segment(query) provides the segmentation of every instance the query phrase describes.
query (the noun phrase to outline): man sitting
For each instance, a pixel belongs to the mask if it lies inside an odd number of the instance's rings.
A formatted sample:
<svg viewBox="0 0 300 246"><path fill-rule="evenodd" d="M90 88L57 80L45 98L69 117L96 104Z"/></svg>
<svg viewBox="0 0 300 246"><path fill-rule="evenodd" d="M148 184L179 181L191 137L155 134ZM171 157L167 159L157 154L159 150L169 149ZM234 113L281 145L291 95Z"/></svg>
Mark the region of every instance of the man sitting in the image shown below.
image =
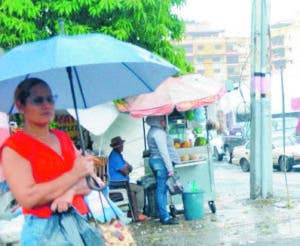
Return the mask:
<svg viewBox="0 0 300 246"><path fill-rule="evenodd" d="M127 181L129 185L131 192L131 197L134 216L138 221L144 221L150 218L143 214L144 202L144 190L142 186L130 182L129 174L132 172L132 167L129 163L124 160L122 153L125 140L122 140L120 136L118 136L111 139L111 143L110 145L113 149L110 154L108 159L109 163L109 181L113 181L108 185L112 188L119 188L122 184L122 182L116 182L119 181Z"/></svg>

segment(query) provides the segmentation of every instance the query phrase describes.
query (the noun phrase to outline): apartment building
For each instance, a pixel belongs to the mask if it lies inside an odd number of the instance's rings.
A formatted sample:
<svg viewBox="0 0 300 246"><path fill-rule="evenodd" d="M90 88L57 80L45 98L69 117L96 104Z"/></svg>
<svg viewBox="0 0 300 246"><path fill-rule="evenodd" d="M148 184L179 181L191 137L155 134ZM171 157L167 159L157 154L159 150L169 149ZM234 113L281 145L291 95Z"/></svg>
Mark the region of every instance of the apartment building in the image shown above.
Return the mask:
<svg viewBox="0 0 300 246"><path fill-rule="evenodd" d="M221 29L217 29L210 27L208 23L187 22L185 38L175 45L184 47L187 58L194 66L196 71L207 77L215 78L225 80L229 80L235 83L242 81L249 81L250 77L250 41L249 37L227 37L225 31ZM271 62L273 71L283 68L290 73L298 73L300 69L300 21L294 22L281 23L271 26Z"/></svg>
<svg viewBox="0 0 300 246"><path fill-rule="evenodd" d="M186 32L185 37L181 42L176 44L185 48L187 59L195 66L195 71L207 77L219 79L225 81L230 81L234 83L238 83L241 81L249 79L249 38L233 37L225 37L225 30L212 28L206 23L186 22Z"/></svg>
<svg viewBox="0 0 300 246"><path fill-rule="evenodd" d="M271 50L272 70L284 69L290 73L295 74L299 73L300 67L300 22L281 23L271 26Z"/></svg>

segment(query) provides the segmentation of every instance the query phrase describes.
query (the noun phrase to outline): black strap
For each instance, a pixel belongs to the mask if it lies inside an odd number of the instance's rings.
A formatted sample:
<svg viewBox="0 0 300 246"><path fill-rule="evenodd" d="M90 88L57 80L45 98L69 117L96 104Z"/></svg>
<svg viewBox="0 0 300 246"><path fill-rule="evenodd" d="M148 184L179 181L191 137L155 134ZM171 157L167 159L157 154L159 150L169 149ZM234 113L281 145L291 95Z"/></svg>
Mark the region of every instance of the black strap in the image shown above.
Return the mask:
<svg viewBox="0 0 300 246"><path fill-rule="evenodd" d="M103 187L103 188L99 186L96 180L93 176L90 175L86 177L86 181L88 186L91 190L101 191L106 187ZM94 183L95 183L95 185L93 184ZM93 183L92 182L93 181Z"/></svg>

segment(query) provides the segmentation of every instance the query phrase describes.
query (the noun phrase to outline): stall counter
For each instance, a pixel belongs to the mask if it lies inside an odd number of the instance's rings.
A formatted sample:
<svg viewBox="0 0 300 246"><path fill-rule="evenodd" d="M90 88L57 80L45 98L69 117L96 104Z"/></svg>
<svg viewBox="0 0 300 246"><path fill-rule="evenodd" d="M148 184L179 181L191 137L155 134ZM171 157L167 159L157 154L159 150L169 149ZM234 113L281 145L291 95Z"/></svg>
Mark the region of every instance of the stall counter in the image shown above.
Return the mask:
<svg viewBox="0 0 300 246"><path fill-rule="evenodd" d="M212 161L212 153L210 144L204 146L193 147L187 148L180 148L176 149L180 157L188 155L190 159L190 157L195 159L184 160L179 163L175 165L175 171L179 177L180 182L184 187L184 191L189 191L189 187L191 183L195 181L199 189L204 190L204 200L207 201L210 208L214 214L216 208L214 204L215 196L215 192L214 175ZM173 195L172 198L172 202L176 207L178 209L182 209L182 200L181 195ZM149 167L148 162L148 158L144 158L145 170L145 175L152 173ZM194 158L198 155L198 159Z"/></svg>

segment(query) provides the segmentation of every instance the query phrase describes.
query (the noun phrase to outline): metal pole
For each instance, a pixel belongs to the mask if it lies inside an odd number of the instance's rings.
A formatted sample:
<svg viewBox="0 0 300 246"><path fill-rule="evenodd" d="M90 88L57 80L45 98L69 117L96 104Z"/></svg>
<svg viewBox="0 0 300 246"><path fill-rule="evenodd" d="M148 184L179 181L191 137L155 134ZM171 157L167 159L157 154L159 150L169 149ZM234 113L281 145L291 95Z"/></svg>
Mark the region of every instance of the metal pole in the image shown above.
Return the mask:
<svg viewBox="0 0 300 246"><path fill-rule="evenodd" d="M280 67L280 73L281 87L282 105L282 125L283 143L283 152L284 160L283 158L284 164L284 169L285 185L287 193L287 206L290 207L291 205L290 193L289 190L287 176L287 166L288 158L286 158L286 133L285 128L286 130L285 117L285 97L284 82L283 71L283 67Z"/></svg>
<svg viewBox="0 0 300 246"><path fill-rule="evenodd" d="M282 126L283 142L283 152L285 157L285 149L286 151L285 146L286 148L285 143L286 139L285 128L286 130L285 123L285 95L284 90L283 73L283 69L281 66L280 71L280 75L281 87L281 91L282 107ZM285 166L286 164L286 159L285 161Z"/></svg>
<svg viewBox="0 0 300 246"><path fill-rule="evenodd" d="M72 73L72 69L71 67L67 67L66 69L68 76L70 84L70 86L72 97L74 107L76 118L77 128L79 135L80 146L82 151L82 154L85 155L85 148L83 136L82 130L80 124L80 120L78 112L77 102L75 92L73 78Z"/></svg>
<svg viewBox="0 0 300 246"><path fill-rule="evenodd" d="M259 197L266 198L273 196L272 185L272 173L271 138L271 117L270 94L270 65L269 44L270 40L269 19L269 8L270 10L269 0L253 0L252 5L251 40L252 61L251 66L251 89L250 93L251 103L251 125L250 156L250 198L255 199Z"/></svg>
<svg viewBox="0 0 300 246"><path fill-rule="evenodd" d="M142 123L143 131L143 135L144 147L144 151L148 150L147 149L146 133L145 126L145 118L142 118Z"/></svg>

